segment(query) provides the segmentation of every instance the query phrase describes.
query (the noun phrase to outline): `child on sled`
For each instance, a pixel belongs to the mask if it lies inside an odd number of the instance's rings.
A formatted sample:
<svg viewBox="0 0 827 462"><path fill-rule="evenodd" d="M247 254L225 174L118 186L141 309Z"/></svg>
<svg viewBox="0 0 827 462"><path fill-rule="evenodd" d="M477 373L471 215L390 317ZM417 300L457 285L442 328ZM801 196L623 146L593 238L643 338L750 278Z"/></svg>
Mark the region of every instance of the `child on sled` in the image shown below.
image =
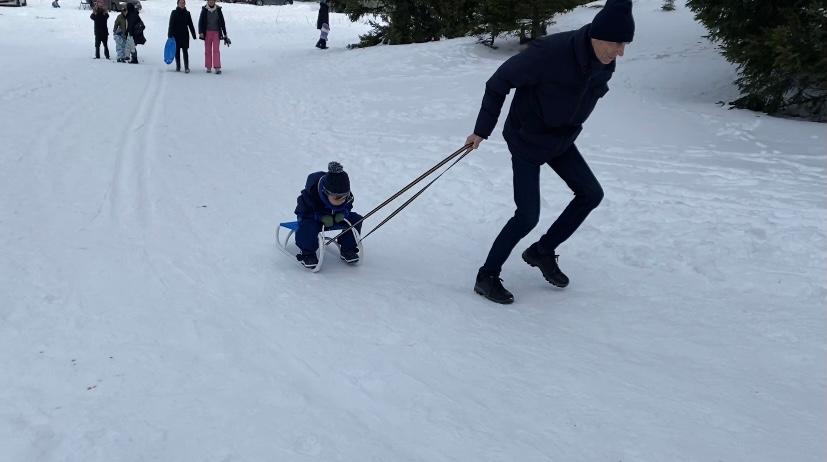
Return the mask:
<svg viewBox="0 0 827 462"><path fill-rule="evenodd" d="M339 162L329 162L328 171L311 173L307 178L305 186L298 197L295 212L300 223L295 235L296 244L301 252L295 257L303 266L310 269L315 268L319 262L316 252L319 246L318 235L323 230L347 229L351 224L361 220L362 216L352 211L354 199L350 189L349 177ZM359 261L358 246L353 232L347 232L336 240L340 246L340 258L351 265ZM361 222L355 226L356 231L361 231Z"/></svg>

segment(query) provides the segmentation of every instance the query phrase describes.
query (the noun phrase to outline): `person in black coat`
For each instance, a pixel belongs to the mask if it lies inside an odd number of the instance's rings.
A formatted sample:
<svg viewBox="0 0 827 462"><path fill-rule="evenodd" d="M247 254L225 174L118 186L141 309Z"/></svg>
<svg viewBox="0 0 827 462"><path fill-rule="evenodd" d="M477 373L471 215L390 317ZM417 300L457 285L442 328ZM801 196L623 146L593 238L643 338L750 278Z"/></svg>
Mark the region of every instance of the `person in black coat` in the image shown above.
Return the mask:
<svg viewBox="0 0 827 462"><path fill-rule="evenodd" d="M599 99L608 91L607 83L615 70L615 58L623 56L625 44L632 41L634 32L631 0L609 0L591 23L577 30L555 34L532 42L527 49L503 63L488 81L474 131L465 141L475 150L492 133L507 95L512 88L516 90L502 134L512 155L513 185L516 211L495 240L485 262L477 274L475 292L497 303L511 303L514 299L512 294L504 288L499 277L503 265L513 249L538 223L540 211L539 175L542 164L549 165L574 193L574 198L542 237L523 252L522 257L530 266L539 268L547 282L562 288L570 283L557 264L556 247L568 239L603 198L603 190L574 143Z"/></svg>
<svg viewBox="0 0 827 462"><path fill-rule="evenodd" d="M327 49L327 40L330 29L329 24L329 9L328 0L320 0L320 6L317 19L317 29L320 30L320 37L315 46L321 49Z"/></svg>
<svg viewBox="0 0 827 462"><path fill-rule="evenodd" d="M362 219L360 215L352 211L354 198L350 188L349 177L339 162L329 162L327 172L319 171L308 175L304 188L298 197L295 212L299 221L299 226L295 235L296 243L301 252L296 256L298 261L307 268L314 268L318 263L316 252L319 246L318 235L324 229L345 229L349 226L345 220L354 223ZM349 263L355 263L359 260L358 247L353 232L348 232L338 238L341 259ZM355 226L357 232L361 231L361 222Z"/></svg>
<svg viewBox="0 0 827 462"><path fill-rule="evenodd" d="M126 19L127 21L127 29L126 31L127 43L131 53L131 59L129 62L133 64L138 64L138 58L136 46L138 42L143 36L144 24L139 15L138 11L133 3L127 3L126 7L127 11Z"/></svg>
<svg viewBox="0 0 827 462"><path fill-rule="evenodd" d="M106 60L110 59L110 56L108 48L108 34L109 36L107 21L108 23L108 13L102 5L96 5L90 17L94 22L95 46L95 59L100 59L100 45L103 44L104 48L104 53Z"/></svg>
<svg viewBox="0 0 827 462"><path fill-rule="evenodd" d="M175 57L176 67L176 71L180 72L181 68L181 53L183 50L183 56L185 73L190 73L188 56L189 40L190 35L196 40L194 25L190 13L186 8L186 0L178 0L176 9L172 10L169 21L168 34L168 38L174 38L176 43L176 53Z"/></svg>

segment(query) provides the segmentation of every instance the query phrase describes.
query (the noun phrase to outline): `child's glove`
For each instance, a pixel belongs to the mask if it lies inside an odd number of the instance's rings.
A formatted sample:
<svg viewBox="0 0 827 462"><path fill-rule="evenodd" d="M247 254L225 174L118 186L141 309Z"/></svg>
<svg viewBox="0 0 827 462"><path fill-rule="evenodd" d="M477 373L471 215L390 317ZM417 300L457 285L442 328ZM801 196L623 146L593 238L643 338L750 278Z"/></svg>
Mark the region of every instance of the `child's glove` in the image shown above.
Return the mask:
<svg viewBox="0 0 827 462"><path fill-rule="evenodd" d="M331 215L324 215L320 217L320 220L324 227L332 227L334 224L335 217Z"/></svg>
<svg viewBox="0 0 827 462"><path fill-rule="evenodd" d="M335 214L333 218L334 218L335 223L340 223L344 221L346 217L345 213L341 212L339 212Z"/></svg>

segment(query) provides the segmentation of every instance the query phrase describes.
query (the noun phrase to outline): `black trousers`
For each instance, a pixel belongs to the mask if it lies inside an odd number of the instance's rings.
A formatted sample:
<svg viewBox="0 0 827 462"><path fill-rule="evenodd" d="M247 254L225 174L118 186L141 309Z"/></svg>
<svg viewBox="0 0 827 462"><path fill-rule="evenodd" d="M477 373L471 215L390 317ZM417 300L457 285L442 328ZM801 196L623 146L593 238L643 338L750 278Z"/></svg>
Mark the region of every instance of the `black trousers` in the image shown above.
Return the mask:
<svg viewBox="0 0 827 462"><path fill-rule="evenodd" d="M100 45L103 44L104 48L104 55L107 60L110 56L108 46L108 35L103 37L95 36L95 57L100 59Z"/></svg>
<svg viewBox="0 0 827 462"><path fill-rule="evenodd" d="M183 52L183 56L184 66L185 69L189 69L188 48L183 48L179 45L176 45L176 56L175 54L176 69L180 70L181 68L180 64L181 58L181 52Z"/></svg>
<svg viewBox="0 0 827 462"><path fill-rule="evenodd" d="M598 206L604 195L602 188L576 147L572 145L567 151L547 163L574 193L574 198L538 242L538 250L543 254L551 255L559 245L569 238L582 223L591 211ZM513 185L516 210L514 215L506 224L495 240L484 264L480 270L486 274L499 275L503 265L516 245L538 224L540 212L540 190L539 175L541 166L512 155Z"/></svg>

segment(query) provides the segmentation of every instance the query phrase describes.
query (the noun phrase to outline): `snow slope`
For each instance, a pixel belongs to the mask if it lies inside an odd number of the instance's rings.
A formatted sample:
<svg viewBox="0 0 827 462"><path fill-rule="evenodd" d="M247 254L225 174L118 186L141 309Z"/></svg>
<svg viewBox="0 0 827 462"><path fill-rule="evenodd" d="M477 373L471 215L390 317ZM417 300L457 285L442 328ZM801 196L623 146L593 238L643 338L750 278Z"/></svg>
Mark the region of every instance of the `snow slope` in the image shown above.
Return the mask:
<svg viewBox="0 0 827 462"><path fill-rule="evenodd" d="M637 35L578 143L607 193L603 202L574 237L560 248L560 264L573 281L565 291L555 290L514 254L502 274L518 301L503 308L472 293L473 278L497 232L512 213L509 155L499 131L403 213L365 241L367 258L358 268L330 260L318 275L300 270L274 249L275 224L289 219L306 175L338 159L350 174L359 211L367 211L463 143L474 123L486 79L518 46L511 40L495 51L467 39L347 51L343 49L369 27L332 14L331 50L316 51L315 3L279 7L224 4L232 47L222 48L223 76L203 73L202 41L191 44L192 74L175 73L161 61L171 0L144 1L147 40L138 66L93 60L92 21L70 1L53 10L47 0L32 0L28 8L0 8L0 198L0 461L780 461L825 461L827 259L827 179L824 125L729 110L716 103L734 97L734 68L721 58L686 8L664 14L657 0L636 1ZM549 170L542 175L542 223L525 242L540 235L571 197L564 184ZM559 19L555 32L587 24L597 10L582 7ZM201 4L188 5L196 18Z"/></svg>

